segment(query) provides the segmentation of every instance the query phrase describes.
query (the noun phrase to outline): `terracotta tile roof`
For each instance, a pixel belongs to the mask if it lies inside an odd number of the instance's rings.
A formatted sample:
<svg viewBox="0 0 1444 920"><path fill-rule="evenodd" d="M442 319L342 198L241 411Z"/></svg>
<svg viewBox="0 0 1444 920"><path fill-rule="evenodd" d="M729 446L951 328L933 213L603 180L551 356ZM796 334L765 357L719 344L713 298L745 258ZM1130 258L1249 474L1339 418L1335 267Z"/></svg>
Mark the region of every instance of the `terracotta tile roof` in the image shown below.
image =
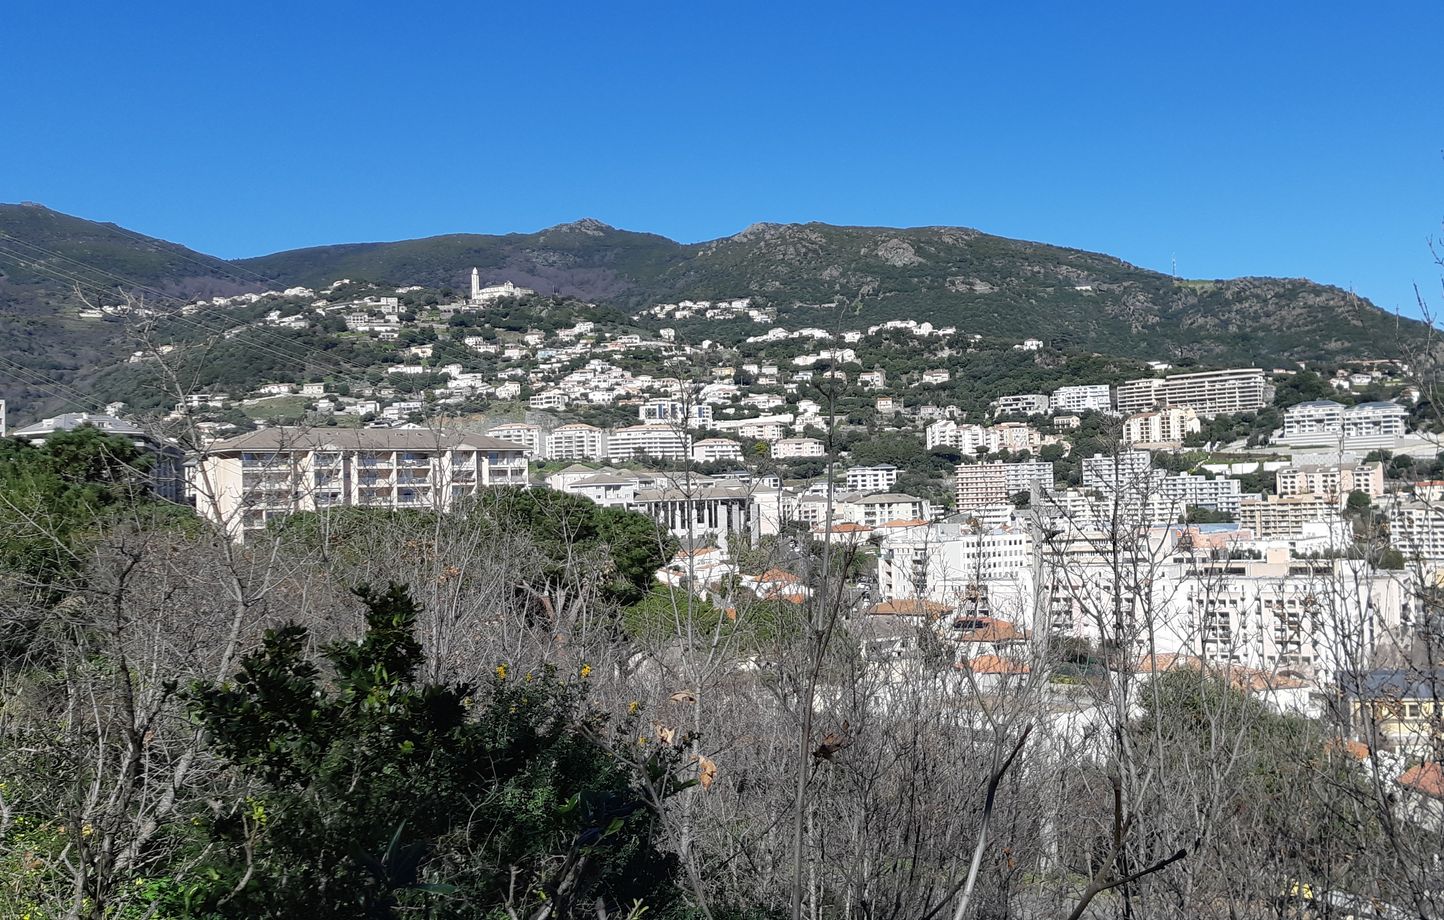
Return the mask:
<svg viewBox="0 0 1444 920"><path fill-rule="evenodd" d="M931 618L935 618L951 612L953 608L949 605L922 599L907 599L886 601L875 605L869 609L869 615L886 616L921 616L925 615Z"/></svg>
<svg viewBox="0 0 1444 920"><path fill-rule="evenodd" d="M871 528L852 522L835 523L832 528L832 533L839 534L869 532ZM826 526L820 526L814 529L816 533L822 533L826 532Z"/></svg>
<svg viewBox="0 0 1444 920"><path fill-rule="evenodd" d="M1371 754L1369 747L1360 741L1341 738L1331 738L1325 742L1325 749L1330 752L1343 754L1357 761L1361 762L1368 759Z"/></svg>
<svg viewBox="0 0 1444 920"><path fill-rule="evenodd" d="M999 642L1022 641L1026 636L1012 623L992 617L972 617L960 616L954 620L954 625L965 624L971 621L977 625L970 628L959 629L954 635L957 640L963 642Z"/></svg>
<svg viewBox="0 0 1444 920"><path fill-rule="evenodd" d="M1197 665L1196 659L1190 656L1174 653L1142 656L1133 668L1133 673L1140 674L1148 674L1161 672L1183 667L1193 667Z"/></svg>
<svg viewBox="0 0 1444 920"><path fill-rule="evenodd" d="M928 522L916 518L911 519L902 519L890 521L879 525L879 528L898 528L922 526L926 526Z"/></svg>
<svg viewBox="0 0 1444 920"><path fill-rule="evenodd" d="M1297 677L1282 673L1266 671L1238 666L1228 668L1226 674L1231 685L1236 688L1256 692L1267 690L1298 689L1310 686L1309 682Z"/></svg>
<svg viewBox="0 0 1444 920"><path fill-rule="evenodd" d="M1444 799L1444 765L1437 762L1424 762L1407 770L1397 779L1400 785L1435 799Z"/></svg>
<svg viewBox="0 0 1444 920"><path fill-rule="evenodd" d="M759 583L766 582L772 582L782 584L793 584L798 583L802 580L797 576L779 568L774 567L765 571L756 579Z"/></svg>
<svg viewBox="0 0 1444 920"><path fill-rule="evenodd" d="M995 655L986 654L972 657L956 665L958 669L971 671L976 674L1020 675L1031 673L1031 667L1024 662Z"/></svg>

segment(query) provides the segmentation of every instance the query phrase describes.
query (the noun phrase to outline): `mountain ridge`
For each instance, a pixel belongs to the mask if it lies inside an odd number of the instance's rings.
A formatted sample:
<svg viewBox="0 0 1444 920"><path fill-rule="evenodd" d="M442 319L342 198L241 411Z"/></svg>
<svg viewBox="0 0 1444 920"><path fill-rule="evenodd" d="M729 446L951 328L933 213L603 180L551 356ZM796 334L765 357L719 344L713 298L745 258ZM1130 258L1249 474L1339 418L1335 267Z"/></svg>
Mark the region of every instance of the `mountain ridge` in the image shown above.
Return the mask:
<svg viewBox="0 0 1444 920"><path fill-rule="evenodd" d="M162 297L195 298L261 290L267 286L321 285L342 278L465 291L473 265L487 282L503 281L631 311L676 300L753 297L778 309L778 325L866 324L907 317L994 336L1042 339L1058 347L1131 357L1269 366L1296 360L1336 360L1393 354L1425 328L1421 322L1390 314L1341 288L1296 278L1177 279L1105 253L992 235L974 228L932 225L906 228L759 221L719 239L684 244L656 234L616 228L592 216L530 232L499 234L451 233L405 240L326 244L230 261L112 224L92 221L32 204L0 206L0 334L8 334L21 364L62 378L125 356L114 323L77 321L78 301L70 287L79 281L92 298L118 298L129 281ZM749 334L749 321L692 322L686 333L716 339Z"/></svg>

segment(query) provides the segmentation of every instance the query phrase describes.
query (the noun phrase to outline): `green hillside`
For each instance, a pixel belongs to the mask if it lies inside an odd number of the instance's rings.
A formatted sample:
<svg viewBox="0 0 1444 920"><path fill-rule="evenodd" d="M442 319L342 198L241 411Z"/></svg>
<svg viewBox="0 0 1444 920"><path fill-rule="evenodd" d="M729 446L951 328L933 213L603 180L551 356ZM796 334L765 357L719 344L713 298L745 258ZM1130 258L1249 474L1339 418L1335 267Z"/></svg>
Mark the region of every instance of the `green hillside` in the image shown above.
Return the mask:
<svg viewBox="0 0 1444 920"><path fill-rule="evenodd" d="M729 238L687 246L653 234L619 230L589 218L534 233L498 235L456 234L412 240L323 246L228 262L170 243L33 205L0 205L0 327L17 362L78 384L132 351L132 322L114 318L81 320L74 285L101 302L119 303L121 290L140 288L148 298L207 296L297 284L316 286L341 278L464 290L474 265L488 282L508 280L542 291L634 312L652 304L683 299L753 297L778 309L778 324L852 327L909 317L991 336L1041 338L1055 346L1134 358L1271 365L1286 361L1392 356L1420 337L1421 323L1397 319L1345 291L1299 279L1181 280L1135 267L1110 256L950 227L892 228L757 224ZM676 323L686 335L723 340L756 332L757 327L744 320ZM0 395L37 402L45 392L11 374L0 375Z"/></svg>

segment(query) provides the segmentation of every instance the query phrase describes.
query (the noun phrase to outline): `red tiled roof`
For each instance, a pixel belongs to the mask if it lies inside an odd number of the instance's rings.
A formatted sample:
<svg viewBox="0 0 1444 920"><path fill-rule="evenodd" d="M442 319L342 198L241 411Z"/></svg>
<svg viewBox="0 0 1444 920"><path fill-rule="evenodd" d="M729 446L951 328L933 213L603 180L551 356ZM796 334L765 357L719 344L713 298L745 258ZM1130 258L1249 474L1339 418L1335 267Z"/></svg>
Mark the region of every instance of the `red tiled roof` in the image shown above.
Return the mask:
<svg viewBox="0 0 1444 920"><path fill-rule="evenodd" d="M1397 779L1400 785L1436 799L1444 799L1444 765L1436 762L1424 762L1407 770Z"/></svg>
<svg viewBox="0 0 1444 920"><path fill-rule="evenodd" d="M1018 675L1031 673L1031 667L1024 662L995 655L988 654L975 656L956 665L960 669L970 670L976 674Z"/></svg>
<svg viewBox="0 0 1444 920"><path fill-rule="evenodd" d="M959 620L973 619L982 623L980 627L958 631L956 636L959 642L998 642L1019 641L1025 638L1023 633L1010 622L992 617L958 617Z"/></svg>
<svg viewBox="0 0 1444 920"><path fill-rule="evenodd" d="M922 616L937 617L952 611L952 607L946 604L920 599L907 599L886 601L875 605L869 609L870 615L887 616Z"/></svg>
<svg viewBox="0 0 1444 920"><path fill-rule="evenodd" d="M801 581L799 577L782 569L774 567L761 574L757 579L758 582L797 583Z"/></svg>

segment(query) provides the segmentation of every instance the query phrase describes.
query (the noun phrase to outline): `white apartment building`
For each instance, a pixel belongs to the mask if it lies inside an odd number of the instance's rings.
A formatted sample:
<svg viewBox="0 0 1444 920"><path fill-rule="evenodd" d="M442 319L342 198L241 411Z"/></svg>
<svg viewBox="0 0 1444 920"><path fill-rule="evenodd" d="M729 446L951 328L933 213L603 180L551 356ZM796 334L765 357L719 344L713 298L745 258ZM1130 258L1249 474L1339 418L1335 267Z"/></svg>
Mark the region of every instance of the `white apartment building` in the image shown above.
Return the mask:
<svg viewBox="0 0 1444 920"><path fill-rule="evenodd" d="M1407 434L1408 409L1398 404L1390 402L1370 402L1347 407L1330 400L1316 400L1298 404L1285 410L1283 432L1279 440L1288 444L1337 444L1358 449L1392 446L1395 440Z"/></svg>
<svg viewBox="0 0 1444 920"><path fill-rule="evenodd" d="M1134 414L1150 410L1163 402L1164 382L1162 378L1141 378L1119 384L1116 389L1115 404L1116 410L1122 414Z"/></svg>
<svg viewBox="0 0 1444 920"><path fill-rule="evenodd" d="M784 438L774 442L771 446L771 454L774 459L785 459L815 457L821 457L825 455L825 448L822 441L812 438Z"/></svg>
<svg viewBox="0 0 1444 920"><path fill-rule="evenodd" d="M1006 462L960 464L955 471L955 508L959 511L979 509L1008 502L1014 495L1034 489L1051 490L1054 482L1054 465L1048 461Z"/></svg>
<svg viewBox="0 0 1444 920"><path fill-rule="evenodd" d="M1385 479L1383 464L1376 462L1354 466L1333 465L1309 468L1289 467L1276 471L1276 490L1281 497L1313 493L1342 503L1352 491L1360 491L1374 499L1384 495Z"/></svg>
<svg viewBox="0 0 1444 920"><path fill-rule="evenodd" d="M602 460L608 457L608 432L601 428L581 423L571 423L559 426L551 431L547 438L547 453L549 459L564 460Z"/></svg>
<svg viewBox="0 0 1444 920"><path fill-rule="evenodd" d="M852 467L845 472L845 488L847 492L860 492L867 493L884 492L891 489L897 482L899 471L895 466L888 464L879 464L874 466Z"/></svg>
<svg viewBox="0 0 1444 920"><path fill-rule="evenodd" d="M1241 502L1238 514L1238 523L1252 531L1257 538L1286 536L1302 533L1306 524L1336 522L1340 516L1336 500L1310 493L1287 496L1269 495Z"/></svg>
<svg viewBox="0 0 1444 920"><path fill-rule="evenodd" d="M1242 495L1239 481L1222 476L1214 478L1187 473L1171 474L1151 466L1150 453L1145 450L1129 450L1116 455L1097 455L1083 460L1082 467L1083 487L1097 492L1107 500L1116 499L1130 517L1142 514L1141 521L1155 525L1172 523L1191 506L1210 509L1236 516L1239 512ZM1108 508L1084 509L1093 521L1109 516Z"/></svg>
<svg viewBox="0 0 1444 920"><path fill-rule="evenodd" d="M691 457L692 437L671 425L661 424L643 424L611 430L607 447L609 459L616 461L645 457L654 459L683 461Z"/></svg>
<svg viewBox="0 0 1444 920"><path fill-rule="evenodd" d="M526 423L506 423L489 428L487 434L491 437L520 444L526 450L526 456L531 459L543 459L547 457L547 441L546 432L538 425Z"/></svg>
<svg viewBox="0 0 1444 920"><path fill-rule="evenodd" d="M1105 384L1083 385L1061 387L1054 391L1051 398L1053 412L1076 413L1087 411L1108 412L1112 409L1111 388Z"/></svg>
<svg viewBox="0 0 1444 920"><path fill-rule="evenodd" d="M880 369L858 373L858 384L865 389L880 389L886 386L886 372Z"/></svg>
<svg viewBox="0 0 1444 920"><path fill-rule="evenodd" d="M706 438L698 441L693 445L692 452L693 460L699 463L739 460L743 457L740 443L733 440L721 438Z"/></svg>
<svg viewBox="0 0 1444 920"><path fill-rule="evenodd" d="M689 406L678 400L666 399L653 399L640 404L638 411L639 420L645 424L659 424L684 425L689 428L702 427L711 427L713 423L713 406L703 403L699 403Z"/></svg>
<svg viewBox="0 0 1444 920"><path fill-rule="evenodd" d="M1237 516L1241 505L1241 486L1238 480L1222 476L1214 478L1186 473L1158 476L1156 493L1172 508L1200 507Z"/></svg>
<svg viewBox="0 0 1444 920"><path fill-rule="evenodd" d="M1433 564L1429 567L1436 569L1440 563L1444 563L1444 506L1437 501L1400 500L1389 502L1386 508L1386 513L1391 543L1409 561L1421 560Z"/></svg>
<svg viewBox="0 0 1444 920"><path fill-rule="evenodd" d="M1081 464L1082 485L1086 488L1095 489L1105 493L1120 492L1130 489L1148 488L1152 468L1150 451L1145 450L1127 450L1114 455L1096 454L1083 460Z"/></svg>
<svg viewBox="0 0 1444 920"><path fill-rule="evenodd" d="M765 421L760 419L750 421L737 427L738 434L742 437L771 443L779 441L785 438L791 424L791 416L786 423L774 420Z"/></svg>
<svg viewBox="0 0 1444 920"><path fill-rule="evenodd" d="M926 500L900 493L881 493L862 497L852 498L840 503L839 511L847 518L865 527L875 528L893 521L929 520L931 513L931 504Z"/></svg>
<svg viewBox="0 0 1444 920"><path fill-rule="evenodd" d="M972 447L976 454L978 447L984 447L988 453L1004 451L1015 453L1023 451L1036 452L1044 442L1040 432L1031 426L1020 422L1008 422L994 425L980 430L981 440Z"/></svg>
<svg viewBox="0 0 1444 920"><path fill-rule="evenodd" d="M964 524L944 523L925 527L895 528L884 537L878 553L878 590L881 601L924 600L960 607L973 604L981 597L987 597L996 612L1020 614L1032 589L1032 541L1022 529L998 528L980 531Z"/></svg>
<svg viewBox="0 0 1444 920"><path fill-rule="evenodd" d="M308 429L273 427L213 444L194 466L192 481L198 511L240 539L263 529L267 522L300 511L316 511L345 506L447 510L458 500L488 486L527 486L528 476L524 447L517 443L469 433L408 429Z"/></svg>
<svg viewBox="0 0 1444 920"><path fill-rule="evenodd" d="M1404 584L1358 560L1309 560L1292 558L1286 547L1268 549L1263 559L1208 560L1193 556L1180 566L1178 608L1193 632L1190 651L1216 664L1307 674L1322 683L1331 683L1341 672L1358 669L1376 648L1397 634L1403 616Z"/></svg>
<svg viewBox="0 0 1444 920"><path fill-rule="evenodd" d="M637 494L644 484L637 475L624 472L599 471L590 476L572 480L566 483L562 491L583 497L602 507L631 507L635 502Z"/></svg>
<svg viewBox="0 0 1444 920"><path fill-rule="evenodd" d="M1336 442L1341 435L1344 406L1331 400L1313 400L1296 404L1283 411L1283 431L1280 440L1287 443L1323 443Z"/></svg>
<svg viewBox="0 0 1444 920"><path fill-rule="evenodd" d="M1046 415L1050 410L1050 398L1045 394L1019 394L1000 397L991 402L990 408L993 415Z"/></svg>
<svg viewBox="0 0 1444 920"><path fill-rule="evenodd" d="M1345 410L1342 421L1342 433L1346 443L1361 445L1368 441L1388 443L1407 434L1408 409L1398 404L1384 401L1357 404Z"/></svg>
<svg viewBox="0 0 1444 920"><path fill-rule="evenodd" d="M569 401L568 395L561 390L553 389L537 393L531 396L528 401L529 408L536 410L558 410L565 409Z"/></svg>
<svg viewBox="0 0 1444 920"><path fill-rule="evenodd" d="M1126 382L1118 387L1116 403L1119 412L1125 414L1144 412L1157 406L1189 407L1203 418L1210 418L1218 414L1256 411L1266 406L1271 396L1263 370L1256 368L1237 368L1225 370L1176 374L1161 378L1145 378Z"/></svg>
<svg viewBox="0 0 1444 920"><path fill-rule="evenodd" d="M960 424L952 419L940 419L928 425L925 431L925 444L928 451L940 446L950 447L965 454L994 453L1004 450L1015 452L1026 450L1036 452L1043 442L1042 434L1032 426L1018 422L1003 423L987 427L973 424Z"/></svg>
<svg viewBox="0 0 1444 920"><path fill-rule="evenodd" d="M547 476L545 482L547 486L557 491L570 492L573 485L578 482L596 476L600 471L592 467L579 464L573 464Z"/></svg>
<svg viewBox="0 0 1444 920"><path fill-rule="evenodd" d="M1169 446L1174 447L1181 446L1186 437L1201 430L1201 422L1193 408L1170 407L1129 416L1123 423L1123 440L1128 443L1164 447Z"/></svg>

